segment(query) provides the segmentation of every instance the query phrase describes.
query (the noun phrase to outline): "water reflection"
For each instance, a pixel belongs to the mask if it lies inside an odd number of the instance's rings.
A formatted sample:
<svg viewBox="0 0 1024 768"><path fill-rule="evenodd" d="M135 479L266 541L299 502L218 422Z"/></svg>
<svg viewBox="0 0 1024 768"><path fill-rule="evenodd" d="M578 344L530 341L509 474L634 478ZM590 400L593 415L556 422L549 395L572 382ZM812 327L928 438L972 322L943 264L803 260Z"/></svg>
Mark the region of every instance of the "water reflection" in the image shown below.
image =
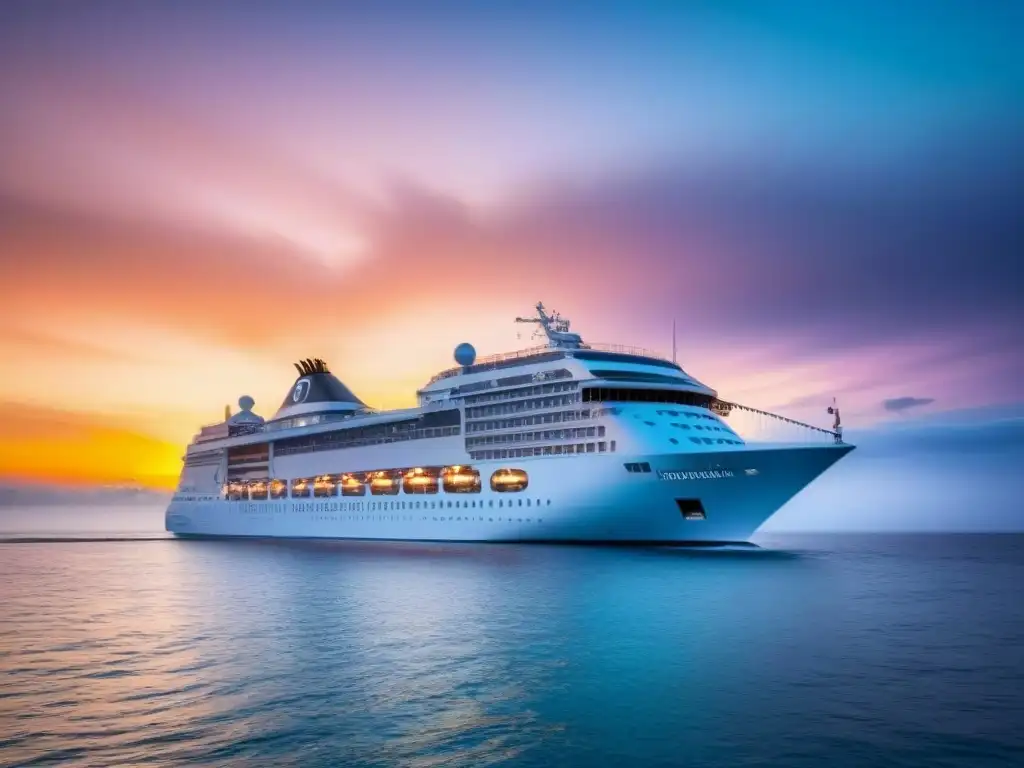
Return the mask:
<svg viewBox="0 0 1024 768"><path fill-rule="evenodd" d="M925 719L990 735L996 745L1019 743L1010 715L1024 713L1004 692L1024 687L1011 653L1024 642L1024 621L1011 597L993 602L1024 562L1024 547L991 555L932 547L925 556L904 551L830 548L724 552L501 546L166 540L144 542L0 545L0 580L10 591L0 629L0 661L8 672L0 704L0 760L22 765L40 759L70 764L183 763L203 765L485 765L515 758L516 765L725 764L759 759L766 764L817 764L835 742L866 765L899 748L882 734L928 727L907 683L906 668L926 669L934 682L955 673L941 639L957 632L959 647L975 650L971 681ZM1000 717L985 703L1001 689Z"/></svg>

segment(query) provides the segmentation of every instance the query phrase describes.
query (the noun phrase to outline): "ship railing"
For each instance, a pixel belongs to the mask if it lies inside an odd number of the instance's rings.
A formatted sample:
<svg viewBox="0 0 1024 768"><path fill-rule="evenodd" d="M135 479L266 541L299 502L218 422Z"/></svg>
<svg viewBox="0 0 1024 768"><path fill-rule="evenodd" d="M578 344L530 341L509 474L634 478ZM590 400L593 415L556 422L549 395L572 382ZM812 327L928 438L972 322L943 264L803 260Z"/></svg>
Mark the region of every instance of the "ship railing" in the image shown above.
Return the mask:
<svg viewBox="0 0 1024 768"><path fill-rule="evenodd" d="M487 356L476 359L471 367L474 372L485 371L490 367L497 367L511 361L522 359L549 353L563 353L570 358L575 349L608 352L656 359L671 362L669 358L659 353L643 348L623 345L605 344L583 344L576 348L565 348L546 345L532 347L507 353L501 353ZM464 372L465 368L461 366L456 366L442 371L431 378L428 382L427 386L444 379L456 376Z"/></svg>
<svg viewBox="0 0 1024 768"><path fill-rule="evenodd" d="M195 442L199 443L231 437L235 437L263 432L266 428L264 423L252 423L230 424L226 422L214 423L216 424L203 425L195 438Z"/></svg>
<svg viewBox="0 0 1024 768"><path fill-rule="evenodd" d="M220 439L228 437L228 428L226 423L221 422L219 423L209 424L201 426L195 438L196 443Z"/></svg>
<svg viewBox="0 0 1024 768"><path fill-rule="evenodd" d="M712 404L712 410L721 415L746 442L803 442L816 443L827 442L839 444L843 443L842 429L832 430L803 422L764 410L729 401L717 400Z"/></svg>
<svg viewBox="0 0 1024 768"><path fill-rule="evenodd" d="M674 362L668 357L658 352L648 349L640 347L625 345L597 343L599 344L585 344L581 345L580 349L625 354L633 356L652 358L668 362Z"/></svg>
<svg viewBox="0 0 1024 768"><path fill-rule="evenodd" d="M556 351L555 348L544 345L529 348L513 352L496 354L477 358L472 365L473 369L486 370L488 366L496 365L509 361L539 355L547 352ZM464 366L457 366L440 372L429 380L428 385L440 380L461 374L464 370Z"/></svg>

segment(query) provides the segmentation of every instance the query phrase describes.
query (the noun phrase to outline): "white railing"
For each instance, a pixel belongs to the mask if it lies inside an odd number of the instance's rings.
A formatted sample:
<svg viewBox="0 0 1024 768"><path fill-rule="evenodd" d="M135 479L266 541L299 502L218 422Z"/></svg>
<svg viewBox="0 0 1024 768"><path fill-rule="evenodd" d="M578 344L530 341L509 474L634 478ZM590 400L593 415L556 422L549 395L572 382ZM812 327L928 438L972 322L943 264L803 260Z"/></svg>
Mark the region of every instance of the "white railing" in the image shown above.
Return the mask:
<svg viewBox="0 0 1024 768"><path fill-rule="evenodd" d="M617 353L657 359L668 362L674 362L669 358L660 353L647 349L639 347L625 345L607 344L583 344L580 349Z"/></svg>
<svg viewBox="0 0 1024 768"><path fill-rule="evenodd" d="M842 443L842 430L835 431L805 423L763 410L728 401L717 400L711 408L728 421L735 431L748 442L823 442Z"/></svg>
<svg viewBox="0 0 1024 768"><path fill-rule="evenodd" d="M471 367L476 371L483 371L507 362L553 352L563 353L570 358L577 348L565 348L542 345L512 352L491 355L477 359ZM671 362L670 358L653 351L638 347L608 344L583 344L577 350L609 352L656 359ZM427 386L438 381L458 375L464 371L463 366L457 366L438 373L429 380Z"/></svg>

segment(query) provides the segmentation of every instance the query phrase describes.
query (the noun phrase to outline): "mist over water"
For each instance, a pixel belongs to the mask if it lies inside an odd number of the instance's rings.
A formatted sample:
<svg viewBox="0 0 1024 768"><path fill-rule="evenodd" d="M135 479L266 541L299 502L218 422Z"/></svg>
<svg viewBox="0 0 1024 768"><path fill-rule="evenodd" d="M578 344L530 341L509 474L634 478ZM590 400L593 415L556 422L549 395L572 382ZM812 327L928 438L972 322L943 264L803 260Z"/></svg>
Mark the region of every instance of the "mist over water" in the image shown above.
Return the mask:
<svg viewBox="0 0 1024 768"><path fill-rule="evenodd" d="M760 532L987 532L1024 531L1024 449L1005 450L922 453L895 455L881 453L874 445L857 448L792 500L763 526Z"/></svg>
<svg viewBox="0 0 1024 768"><path fill-rule="evenodd" d="M147 503L118 506L110 505L97 505L49 504L38 506L20 506L0 507L0 539L92 539L112 538L117 539L147 539L155 537L171 537L164 529L164 517L165 505L157 501Z"/></svg>

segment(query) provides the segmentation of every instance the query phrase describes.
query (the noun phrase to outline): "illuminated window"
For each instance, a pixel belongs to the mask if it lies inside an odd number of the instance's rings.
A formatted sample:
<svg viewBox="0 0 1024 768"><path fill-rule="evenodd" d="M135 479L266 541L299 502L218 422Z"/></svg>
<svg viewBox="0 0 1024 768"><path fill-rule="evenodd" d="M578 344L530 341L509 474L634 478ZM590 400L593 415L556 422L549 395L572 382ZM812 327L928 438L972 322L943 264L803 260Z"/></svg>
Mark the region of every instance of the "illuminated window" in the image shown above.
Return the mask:
<svg viewBox="0 0 1024 768"><path fill-rule="evenodd" d="M235 501L242 500L247 498L247 489L244 483L238 481L230 482L227 486L226 495L228 500Z"/></svg>
<svg viewBox="0 0 1024 768"><path fill-rule="evenodd" d="M337 496L337 477L330 475L322 475L315 477L313 485L314 493L314 497L320 498Z"/></svg>
<svg viewBox="0 0 1024 768"><path fill-rule="evenodd" d="M310 478L292 479L291 492L291 498L307 498L311 496L312 492L313 480Z"/></svg>
<svg viewBox="0 0 1024 768"><path fill-rule="evenodd" d="M351 474L342 475L340 484L341 488L341 492L343 496L364 496L366 492L366 484L358 477Z"/></svg>
<svg viewBox="0 0 1024 768"><path fill-rule="evenodd" d="M499 469L494 472L491 477L490 484L492 490L498 492L516 492L524 490L528 487L528 477L526 471L519 469Z"/></svg>
<svg viewBox="0 0 1024 768"><path fill-rule="evenodd" d="M268 481L262 479L260 480L249 481L247 484L248 490L248 496L250 500L266 500L268 497Z"/></svg>
<svg viewBox="0 0 1024 768"><path fill-rule="evenodd" d="M450 467L446 467L442 473L443 488L446 493L479 493L481 489L481 480L479 471L471 467L456 465Z"/></svg>
<svg viewBox="0 0 1024 768"><path fill-rule="evenodd" d="M396 495L399 491L401 487L400 479L392 472L388 471L377 471L370 473L370 492L374 495Z"/></svg>
<svg viewBox="0 0 1024 768"><path fill-rule="evenodd" d="M288 484L286 480L278 479L270 480L270 486L269 490L271 499L283 499L288 497Z"/></svg>
<svg viewBox="0 0 1024 768"><path fill-rule="evenodd" d="M407 471L403 478L402 487L404 492L408 494L436 494L439 490L439 478L436 470L420 468L415 468Z"/></svg>

